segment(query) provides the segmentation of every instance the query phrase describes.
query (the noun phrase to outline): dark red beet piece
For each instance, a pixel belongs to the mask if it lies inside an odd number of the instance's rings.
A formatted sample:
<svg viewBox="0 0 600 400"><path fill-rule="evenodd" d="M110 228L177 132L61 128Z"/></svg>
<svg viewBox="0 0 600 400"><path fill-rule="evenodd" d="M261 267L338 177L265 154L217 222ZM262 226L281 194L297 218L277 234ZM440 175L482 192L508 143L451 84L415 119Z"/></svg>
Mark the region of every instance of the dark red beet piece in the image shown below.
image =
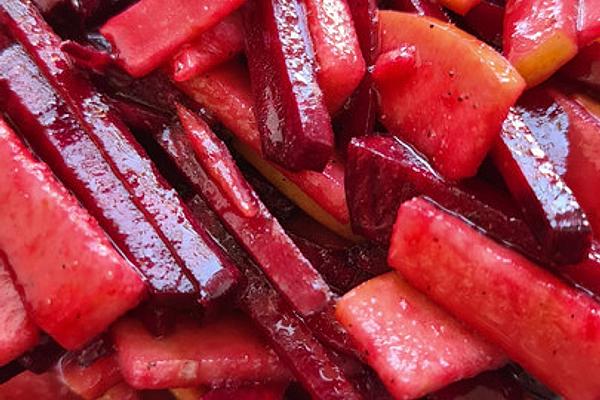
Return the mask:
<svg viewBox="0 0 600 400"><path fill-rule="evenodd" d="M344 152L351 138L373 134L375 122L377 102L376 94L369 70L358 87L335 118L334 123L337 144ZM374 64L378 53L379 32L378 13L376 0L349 0L348 2L363 57L368 66Z"/></svg>
<svg viewBox="0 0 600 400"><path fill-rule="evenodd" d="M178 266L176 260L158 233L131 199L130 194L90 139L80 127L68 106L41 75L33 62L19 44L3 50L0 56L0 104L20 129L21 133L52 168L54 173L72 190L87 209L98 221L119 248L134 264L145 278L152 295L159 299L172 301L195 297L196 290L193 284Z"/></svg>
<svg viewBox="0 0 600 400"><path fill-rule="evenodd" d="M429 0L391 0L391 8L398 11L402 11L435 18L448 23L450 20L443 8L436 2Z"/></svg>
<svg viewBox="0 0 600 400"><path fill-rule="evenodd" d="M568 63L561 69L561 74L566 78L577 81L589 86L594 89L600 90L600 42L596 41L579 50L578 54Z"/></svg>
<svg viewBox="0 0 600 400"><path fill-rule="evenodd" d="M64 52L68 54L75 63L82 68L91 70L98 73L103 73L114 64L114 57L110 54L99 50L94 47L87 45L83 45L74 41L69 40L62 43L61 48Z"/></svg>
<svg viewBox="0 0 600 400"><path fill-rule="evenodd" d="M463 18L466 26L481 39L498 49L502 48L503 21L504 17L504 7L491 0L481 0L481 2L471 9Z"/></svg>
<svg viewBox="0 0 600 400"><path fill-rule="evenodd" d="M294 171L307 169L319 171L323 170L333 153L333 133L329 116L316 78L314 52L310 41L302 6L297 0L255 0L247 3L243 10L248 63L255 102L255 112L258 123L263 151L266 158Z"/></svg>
<svg viewBox="0 0 600 400"><path fill-rule="evenodd" d="M206 222L207 229L227 251L228 255L234 260L247 279L247 285L238 298L238 304L250 317L269 340L274 349L306 389L317 399L361 399L338 365L333 362L329 353L319 342L307 326L293 311L285 300L267 281L255 265L250 262L247 256L236 243L234 238L224 229L208 206L200 197L196 196L190 203L190 207L198 218Z"/></svg>
<svg viewBox="0 0 600 400"><path fill-rule="evenodd" d="M584 212L570 189L566 184L527 126L518 110L511 110L503 125L501 135L492 151L492 157L513 196L520 206L529 225L544 249L553 260L561 264L572 264L583 260L589 250L591 242L591 227Z"/></svg>
<svg viewBox="0 0 600 400"><path fill-rule="evenodd" d="M198 283L201 303L206 303L227 291L236 283L238 271L220 252L218 248L198 222L192 219L186 206L176 193L158 173L155 167L123 123L109 107L102 96L94 90L90 83L73 69L67 57L60 49L60 39L52 31L32 5L21 0L6 0L0 8L0 19L15 38L21 42L52 85L72 108L80 124L130 192L138 206L157 229L181 266L185 267Z"/></svg>
<svg viewBox="0 0 600 400"><path fill-rule="evenodd" d="M231 159L227 166L219 159L214 161L221 163L215 168L211 167L215 176L220 174L221 185L206 173L196 160L207 157L204 153L190 154L189 143L180 131L178 139L176 128L172 128L171 137L171 144L179 147L177 157L170 153L170 157L177 163L181 164L186 159L188 164L181 168L192 184L195 191L203 196L215 211L226 226L240 242L274 284L280 291L301 314L308 315L323 309L331 296L328 287L319 274L297 248L278 223L250 189L247 183ZM188 137L193 134L205 143L206 148L221 147L221 154L228 151L204 123L187 111L183 120ZM238 208L249 208L233 205L230 199L234 197L239 198L237 194L225 195L223 188L232 189L229 180L237 182L236 186L244 185L247 191L247 197L255 209L255 215L249 215L245 212L240 212ZM159 142L164 149L168 149L167 144Z"/></svg>
<svg viewBox="0 0 600 400"><path fill-rule="evenodd" d="M401 203L419 195L427 195L447 209L470 221L491 236L509 246L515 248L535 260L547 262L547 258L542 252L527 226L517 215L492 206L482 201L476 195L457 185L447 181L437 173L421 155L397 138L383 137L353 139L349 148L346 180L348 202L351 212L354 229L357 233L387 245L397 209ZM383 175L387 179L377 179ZM491 196L498 196L492 191Z"/></svg>

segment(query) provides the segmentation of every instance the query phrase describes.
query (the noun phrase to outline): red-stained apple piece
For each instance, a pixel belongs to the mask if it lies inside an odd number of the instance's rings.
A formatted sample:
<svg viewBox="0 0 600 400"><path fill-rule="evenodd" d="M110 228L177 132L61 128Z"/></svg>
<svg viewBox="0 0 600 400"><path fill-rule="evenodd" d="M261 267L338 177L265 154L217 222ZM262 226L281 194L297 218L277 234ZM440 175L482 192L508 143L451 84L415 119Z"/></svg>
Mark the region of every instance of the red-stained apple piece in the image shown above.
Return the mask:
<svg viewBox="0 0 600 400"><path fill-rule="evenodd" d="M21 287L31 316L37 324L63 346L69 349L78 348L103 331L118 317L137 304L144 293L144 284L133 268L112 246L108 238L98 225L57 180L46 166L36 161L5 122L0 122L0 175L3 182L0 186L0 224L3 228L0 232L0 246L5 252L14 273L17 283ZM78 238L66 242L65 238Z"/></svg>
<svg viewBox="0 0 600 400"><path fill-rule="evenodd" d="M453 26L434 19L400 12L382 11L380 15L382 35L381 49L382 53L404 46L414 46L416 50L416 70L400 81L379 78L376 83L381 99L380 119L392 134L402 137L426 155L439 172L451 180L473 176L498 136L503 121L511 107L525 87L525 82L508 62L492 48Z"/></svg>
<svg viewBox="0 0 600 400"><path fill-rule="evenodd" d="M486 370L498 368L508 360L501 351L476 335L411 286L395 272L389 272L364 283L348 293L338 301L336 308L337 317L347 329L367 363L375 369L384 384L395 398L418 398L456 381L474 376Z"/></svg>
<svg viewBox="0 0 600 400"><path fill-rule="evenodd" d="M106 24L100 28L100 32L111 42L119 64L130 74L135 77L143 76L160 66L183 44L193 39L198 35L214 26L229 14L243 4L243 0L225 0L216 2L211 0L182 0L178 1L170 0L142 0L111 19Z"/></svg>
<svg viewBox="0 0 600 400"><path fill-rule="evenodd" d="M574 288L507 248L494 242L456 217L448 214L421 197L403 204L400 209L391 242L388 261L410 284L507 353L509 357L564 397L585 400L597 399L600 393L600 305L587 294Z"/></svg>

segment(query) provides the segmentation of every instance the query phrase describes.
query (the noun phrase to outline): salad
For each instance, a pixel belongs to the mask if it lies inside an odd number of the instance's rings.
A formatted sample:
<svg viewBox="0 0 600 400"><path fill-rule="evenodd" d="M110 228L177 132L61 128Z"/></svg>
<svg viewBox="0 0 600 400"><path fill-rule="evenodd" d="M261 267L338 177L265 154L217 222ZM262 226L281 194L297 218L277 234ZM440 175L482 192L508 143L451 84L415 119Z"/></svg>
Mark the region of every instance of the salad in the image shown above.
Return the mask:
<svg viewBox="0 0 600 400"><path fill-rule="evenodd" d="M600 400L600 37L600 2L583 0L0 0L0 399L152 399L205 400L386 399L477 400L549 399Z"/></svg>

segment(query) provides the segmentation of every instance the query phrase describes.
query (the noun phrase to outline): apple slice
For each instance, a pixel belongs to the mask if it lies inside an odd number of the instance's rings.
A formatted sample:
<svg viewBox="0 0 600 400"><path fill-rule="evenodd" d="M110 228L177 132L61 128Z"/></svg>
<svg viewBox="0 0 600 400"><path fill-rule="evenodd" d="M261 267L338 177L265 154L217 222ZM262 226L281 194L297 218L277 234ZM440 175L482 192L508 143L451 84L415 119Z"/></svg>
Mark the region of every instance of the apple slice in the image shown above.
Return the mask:
<svg viewBox="0 0 600 400"><path fill-rule="evenodd" d="M182 317L173 333L163 338L156 338L145 329L140 321L130 318L119 321L112 329L111 333L117 352L117 359L125 381L135 389L160 389L178 387L193 387L203 385L215 387L257 382L284 381L289 380L289 373L277 356L264 342L246 318L236 314L222 316L215 321L202 324L187 318Z"/></svg>
<svg viewBox="0 0 600 400"><path fill-rule="evenodd" d="M232 58L242 52L244 47L244 37L243 26L240 14L236 12L225 18L215 26L209 30L204 32L190 43L182 46L178 52L172 59L169 65L169 71L172 78L176 81L184 81L192 78L196 75L204 73L216 66Z"/></svg>
<svg viewBox="0 0 600 400"><path fill-rule="evenodd" d="M196 400L203 399L204 394L208 391L202 387L197 388L182 388L170 389L169 391L173 396L177 400Z"/></svg>
<svg viewBox="0 0 600 400"><path fill-rule="evenodd" d="M361 81L366 71L365 61L362 55L349 7L345 0L305 0L304 4L306 8L307 21L318 65L317 74L319 85L323 92L325 102L330 114L334 114L344 103L347 98L351 95Z"/></svg>
<svg viewBox="0 0 600 400"><path fill-rule="evenodd" d="M246 39L246 51L255 103L254 111L258 124L263 153L266 158L290 170L323 170L333 153L333 133L329 116L323 102L323 96L317 82L314 52L308 33L303 8L297 0L257 0L247 3L243 10Z"/></svg>
<svg viewBox="0 0 600 400"><path fill-rule="evenodd" d="M572 264L583 260L587 255L591 242L591 229L585 213L572 192L525 123L523 116L518 110L511 110L503 125L502 132L492 152L492 158L513 196L521 208L525 219L551 259L560 264Z"/></svg>
<svg viewBox="0 0 600 400"><path fill-rule="evenodd" d="M561 74L569 79L577 81L589 86L593 89L600 90L600 41L596 41L581 49L575 57L561 69Z"/></svg>
<svg viewBox="0 0 600 400"><path fill-rule="evenodd" d="M470 227L458 218L444 212L424 199L415 199L402 205L399 211L388 258L390 265L403 275L408 282L505 351L508 356L564 397L585 400L597 399L600 392L600 305L586 294L568 286L560 280L512 251L496 243Z"/></svg>
<svg viewBox="0 0 600 400"><path fill-rule="evenodd" d="M396 272L390 272L367 282L352 290L339 300L336 307L337 316L348 331L369 365L374 368L394 398L418 398L456 381L474 376L483 371L497 368L507 362L506 358L501 351L471 332L407 283Z"/></svg>
<svg viewBox="0 0 600 400"><path fill-rule="evenodd" d="M260 139L252 109L253 103L247 72L236 62L230 62L194 79L179 83L179 87L193 99L207 108L236 137L237 147L248 161L287 196L310 215L335 231L349 236L350 229L347 225L349 221L348 209L345 201L343 165L337 159L332 159L322 172L309 171L293 172L282 169L268 162L261 157Z"/></svg>
<svg viewBox="0 0 600 400"><path fill-rule="evenodd" d="M503 50L506 56L524 78L530 88L544 81L576 55L578 49L576 28L577 10L577 0L509 0L505 7Z"/></svg>
<svg viewBox="0 0 600 400"><path fill-rule="evenodd" d="M28 315L23 303L11 277L8 263L4 254L0 250L0 362L0 366L4 366L28 350L32 348L38 343L39 337L38 329Z"/></svg>
<svg viewBox="0 0 600 400"><path fill-rule="evenodd" d="M415 46L417 53L417 66L400 81L381 76L375 81L381 97L380 119L392 134L403 137L425 154L436 168L449 179L458 179L473 176L497 137L503 120L525 86L524 81L509 63L493 49L455 27L431 18L391 11L382 11L380 15L382 34L381 53L404 47Z"/></svg>
<svg viewBox="0 0 600 400"><path fill-rule="evenodd" d="M0 175L2 182L0 189L1 208L0 223L3 227L0 234L0 246L5 252L14 272L17 283L22 289L31 316L40 327L67 349L76 349L104 330L119 316L137 304L144 293L144 284L132 267L115 250L101 228L54 177L47 167L37 162L4 121L0 123ZM78 238L65 243L64 238Z"/></svg>
<svg viewBox="0 0 600 400"><path fill-rule="evenodd" d="M577 27L579 46L583 47L600 38L600 6L596 0L579 0L577 24Z"/></svg>
<svg viewBox="0 0 600 400"><path fill-rule="evenodd" d="M110 19L105 25L100 28L100 32L111 42L119 63L128 73L135 77L143 76L160 66L183 44L193 39L199 34L211 28L242 4L244 0L225 0L216 2L211 0L181 0L177 1L151 0L141 0L125 11Z"/></svg>

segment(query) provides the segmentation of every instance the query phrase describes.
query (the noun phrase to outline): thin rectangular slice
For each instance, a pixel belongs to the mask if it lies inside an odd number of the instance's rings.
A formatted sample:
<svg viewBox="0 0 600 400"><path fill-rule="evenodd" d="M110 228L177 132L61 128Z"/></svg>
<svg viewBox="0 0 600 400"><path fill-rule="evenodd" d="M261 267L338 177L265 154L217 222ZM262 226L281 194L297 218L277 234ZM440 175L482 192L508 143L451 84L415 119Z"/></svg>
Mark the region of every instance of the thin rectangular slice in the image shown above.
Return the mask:
<svg viewBox="0 0 600 400"><path fill-rule="evenodd" d="M233 314L223 316L212 322L200 323L191 319L182 317L178 322L173 333L161 338L156 338L145 329L140 321L130 318L119 321L112 329L111 333L116 349L116 356L125 381L135 389L160 389L176 387L191 387L203 385L214 387L221 387L225 385L240 385L258 382L285 381L289 380L289 373L272 349L268 347L247 319L241 315Z"/></svg>
<svg viewBox="0 0 600 400"><path fill-rule="evenodd" d="M39 339L39 330L28 315L20 296L15 286L9 271L10 267L3 252L0 249L0 366L4 366L37 344Z"/></svg>
<svg viewBox="0 0 600 400"><path fill-rule="evenodd" d="M494 242L455 217L442 211L424 199L416 199L401 205L390 247L389 262L409 283L506 352L508 356L551 388L567 398L586 400L597 399L600 394L600 305L585 293L568 286L562 281L510 250Z"/></svg>
<svg viewBox="0 0 600 400"><path fill-rule="evenodd" d="M47 167L36 161L5 122L0 122L0 171L2 183L0 187L0 246L5 252L19 285L22 289L30 315L39 326L67 349L76 349L107 328L115 319L138 303L144 292L144 284L131 265L117 253L99 226L55 178ZM78 238L66 242L65 238Z"/></svg>
<svg viewBox="0 0 600 400"><path fill-rule="evenodd" d="M474 376L486 370L498 368L507 361L502 352L472 332L411 286L395 272L389 272L366 282L343 296L336 305L336 316L348 331L368 364L375 370L394 398L419 398L456 381Z"/></svg>
<svg viewBox="0 0 600 400"><path fill-rule="evenodd" d="M560 70L560 73L566 78L580 82L596 90L600 90L600 41L596 41L581 49L575 57Z"/></svg>
<svg viewBox="0 0 600 400"><path fill-rule="evenodd" d="M591 242L591 228L586 216L571 190L558 173L551 160L545 153L524 121L523 116L514 108L509 114L503 125L500 137L492 151L492 158L513 196L523 211L523 215L545 250L553 260L560 264L573 264L583 260L587 255Z"/></svg>
<svg viewBox="0 0 600 400"><path fill-rule="evenodd" d="M381 100L380 119L391 133L403 138L426 155L439 172L447 178L454 180L473 176L499 134L501 125L509 110L524 89L525 83L515 69L495 50L455 27L432 18L391 11L382 11L380 15L382 35L381 54L403 47L415 46L418 64L401 79L389 79L383 74L376 81Z"/></svg>
<svg viewBox="0 0 600 400"><path fill-rule="evenodd" d="M100 32L110 41L120 64L128 73L135 77L143 76L160 66L183 44L193 39L199 34L209 29L218 23L225 17L243 4L243 0L223 0L219 1L207 0L141 0L123 12L112 18L100 28Z"/></svg>
<svg viewBox="0 0 600 400"><path fill-rule="evenodd" d="M197 217L205 221L211 233L227 251L228 255L234 260L247 279L246 286L239 293L237 302L241 309L251 318L298 381L316 400L351 400L361 398L341 368L333 359L329 351L315 336L311 330L305 323L292 309L287 302L269 283L266 278L252 262L230 234L226 231L210 208L199 196L195 196L189 204Z"/></svg>
<svg viewBox="0 0 600 400"><path fill-rule="evenodd" d="M190 165L188 169L195 170L192 183L195 189L210 205L231 232L278 289L302 315L309 315L322 310L330 300L332 294L324 280L287 235L279 223L270 213L242 175L225 145L217 138L204 121L186 109L180 107L179 114L185 134L179 133L179 146L191 146L191 157L201 162ZM254 213L247 212L250 207Z"/></svg>
<svg viewBox="0 0 600 400"><path fill-rule="evenodd" d="M317 77L320 88L323 92L324 100L330 114L335 114L361 82L366 70L365 60L362 55L353 20L349 7L345 0L304 0L308 24L318 66Z"/></svg>
<svg viewBox="0 0 600 400"><path fill-rule="evenodd" d="M503 52L508 59L512 63L527 82L528 87L534 86L544 81L575 55L578 49L576 26L577 12L577 0L508 0L505 8L503 48Z"/></svg>
<svg viewBox="0 0 600 400"><path fill-rule="evenodd" d="M600 4L595 0L579 0L578 10L577 27L579 46L583 47L600 38Z"/></svg>
<svg viewBox="0 0 600 400"><path fill-rule="evenodd" d="M322 171L333 154L333 133L330 119L324 104L322 92L317 82L315 59L303 9L298 0L256 0L246 4L243 10L246 39L246 51L255 103L254 108L264 156L284 167L293 171L306 170Z"/></svg>
<svg viewBox="0 0 600 400"><path fill-rule="evenodd" d="M480 181L476 181L479 187L477 191L471 188L448 181L438 174L425 159L412 148L397 138L383 137L370 137L353 140L349 146L346 173L347 198L352 217L353 226L356 232L372 240L388 244L398 207L405 201L420 195L429 197L448 210L468 220L496 240L521 252L530 258L545 263L549 261L536 239L518 213L505 207L502 198L506 195L495 188L485 185ZM490 198L501 201L490 202Z"/></svg>
<svg viewBox="0 0 600 400"><path fill-rule="evenodd" d="M348 236L349 229L347 225L349 221L348 209L346 204L343 183L344 172L343 165L335 158L330 161L322 172L311 171L293 172L280 168L262 158L260 139L256 119L253 112L253 101L247 72L238 62L230 62L194 79L179 83L179 87L193 99L204 106L228 129L232 132L240 146L235 146L243 152L244 157L260 171L263 175L309 214L333 230Z"/></svg>
<svg viewBox="0 0 600 400"><path fill-rule="evenodd" d="M196 75L204 73L216 66L232 58L242 52L244 48L244 37L243 26L240 14L237 12L230 15L225 18L215 26L201 34L191 42L182 46L169 63L169 71L172 78L176 81L184 81L192 78Z"/></svg>
<svg viewBox="0 0 600 400"><path fill-rule="evenodd" d="M0 58L0 104L19 128L20 132L51 167L53 171L70 189L97 220L113 241L144 277L153 298L169 302L192 300L196 297L196 287L185 274L156 230L132 200L130 194L92 142L78 124L65 102L52 88L44 78L21 46L14 45L2 51Z"/></svg>
<svg viewBox="0 0 600 400"><path fill-rule="evenodd" d="M157 230L179 264L197 284L200 302L205 305L227 292L237 282L238 272L199 224L190 217L189 211L181 198L159 173L153 163L125 125L109 106L105 99L79 71L74 68L68 57L60 48L61 39L55 34L32 5L22 0L8 0L0 5L0 19L4 25L29 53L56 92L62 96L82 129L127 189L133 201Z"/></svg>
<svg viewBox="0 0 600 400"><path fill-rule="evenodd" d="M108 391L98 398L97 400L142 400L141 396L136 390L125 383L121 382L108 390Z"/></svg>

